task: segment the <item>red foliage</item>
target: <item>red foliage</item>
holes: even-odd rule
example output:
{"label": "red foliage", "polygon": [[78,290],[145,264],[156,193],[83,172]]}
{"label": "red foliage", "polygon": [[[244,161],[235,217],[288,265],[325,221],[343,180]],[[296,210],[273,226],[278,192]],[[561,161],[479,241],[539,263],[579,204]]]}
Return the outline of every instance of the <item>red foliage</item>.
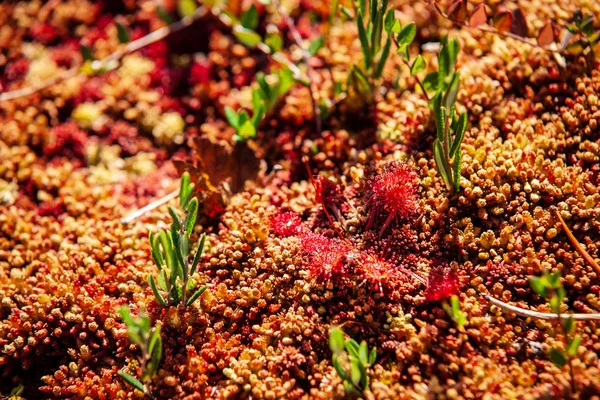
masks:
{"label": "red foliage", "polygon": [[79,129],[76,123],[72,122],[68,122],[63,124],[56,126],[51,129],[48,141],[44,146],[43,153],[49,157],[58,157],[56,156],[72,157],[80,159],[84,159],[84,154],[85,144],[88,137],[86,132]]}
{"label": "red foliage", "polygon": [[58,37],[58,33],[55,27],[48,23],[40,22],[31,27],[29,32],[31,37],[35,40],[47,45],[54,41]]}
{"label": "red foliage", "polygon": [[273,230],[276,235],[284,237],[294,236],[302,232],[302,222],[300,218],[296,213],[287,211],[289,212],[279,212],[271,218],[270,222]]}
{"label": "red foliage", "polygon": [[29,60],[23,57],[16,60],[7,64],[4,74],[5,77],[8,82],[9,83],[18,79],[25,75],[29,69]]}
{"label": "red foliage", "polygon": [[41,216],[50,216],[57,217],[62,214],[65,213],[66,209],[64,203],[60,200],[55,200],[53,201],[48,201],[41,204],[38,208],[38,214]]}
{"label": "red foliage", "polygon": [[330,206],[335,204],[342,195],[342,188],[338,185],[332,181],[322,176],[317,176],[313,181],[313,185],[315,189],[316,195],[316,201],[320,203],[324,206]]}
{"label": "red foliage", "polygon": [[435,301],[447,298],[459,293],[459,282],[457,274],[450,267],[439,266],[431,269],[429,274],[426,291],[425,292],[425,297],[427,301]]}
{"label": "red foliage", "polygon": [[350,249],[349,245],[342,240],[329,238],[321,234],[309,232],[301,236],[302,249],[309,259],[309,264],[308,266],[311,277],[318,282],[327,282],[333,279],[340,278],[340,274],[343,272],[345,259]]}
{"label": "red foliage", "polygon": [[204,84],[209,82],[211,78],[212,70],[212,63],[208,59],[204,58],[199,58],[195,60],[190,69],[189,78],[189,82],[191,85]]}
{"label": "red foliage", "polygon": [[395,285],[402,277],[399,272],[392,264],[373,255],[364,253],[359,253],[356,257],[356,262],[364,282],[368,284],[371,289],[378,291],[382,294],[384,285],[387,287],[394,287]]}
{"label": "red foliage", "polygon": [[419,182],[417,173],[410,165],[401,163],[394,162],[385,169],[384,172],[370,179],[369,183],[371,194],[370,199],[371,211],[367,228],[369,229],[376,214],[383,214],[387,215],[386,219],[380,231],[380,236],[393,219],[408,219],[417,215],[418,209],[418,196]]}

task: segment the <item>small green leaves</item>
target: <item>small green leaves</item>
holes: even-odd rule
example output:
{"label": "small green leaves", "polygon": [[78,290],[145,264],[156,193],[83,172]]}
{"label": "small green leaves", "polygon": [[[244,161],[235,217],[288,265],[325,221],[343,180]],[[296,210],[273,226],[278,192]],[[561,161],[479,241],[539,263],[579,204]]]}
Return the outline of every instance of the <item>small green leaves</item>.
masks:
{"label": "small green leaves", "polygon": [[169,25],[173,23],[173,19],[169,13],[162,7],[157,5],[156,10],[158,16],[165,24]]}
{"label": "small green leaves", "polygon": [[413,41],[416,35],[416,26],[414,23],[410,23],[401,29],[397,39],[399,44],[410,45]]}
{"label": "small green leaves", "polygon": [[129,374],[123,371],[118,371],[118,375],[122,377],[128,384],[141,391],[144,392],[146,391],[144,385],[138,380]]}
{"label": "small green leaves", "polygon": [[368,387],[368,379],[367,368],[372,366],[376,360],[376,349],[374,348],[369,351],[367,343],[363,340],[359,345],[353,338],[345,339],[343,331],[338,327],[332,327],[330,331],[329,340],[330,348],[332,352],[332,365],[343,382],[347,392],[359,395]]}
{"label": "small green leaves", "polygon": [[562,351],[558,349],[554,348],[551,348],[549,352],[549,356],[552,363],[559,367],[562,367],[567,364],[568,360],[568,358],[566,354]]}
{"label": "small green leaves", "polygon": [[257,28],[259,22],[258,13],[256,6],[253,3],[250,8],[242,14],[240,21],[241,25],[245,28],[249,30],[253,30]]}
{"label": "small green leaves", "polygon": [[415,59],[410,69],[410,74],[413,76],[421,72],[425,69],[425,62],[422,56],[419,54]]}
{"label": "small green leaves", "polygon": [[[193,187],[189,173],[185,172],[181,177],[179,206],[182,210],[178,212],[172,206],[167,207],[172,218],[172,224],[168,233],[160,229],[157,235],[149,234],[152,257],[159,271],[157,279],[151,274],[148,278],[148,282],[158,303],[162,306],[180,304],[186,307],[194,302],[188,299],[188,290],[192,290],[195,285],[191,285],[190,277],[195,273],[205,244],[206,236],[202,234],[197,252],[191,265],[189,261],[190,257],[190,237],[193,232],[198,216],[199,203],[197,197],[192,197]],[[231,112],[232,118],[240,119],[239,115]],[[195,299],[202,294],[196,292],[192,297]],[[183,221],[180,215],[184,216]],[[247,113],[244,118],[248,118]]]}
{"label": "small green leaves", "polygon": [[324,36],[321,35],[311,42],[308,48],[308,51],[311,56],[315,56],[319,50],[323,47],[324,43]]}
{"label": "small green leaves", "polygon": [[261,41],[261,36],[257,33],[240,25],[236,25],[233,29],[233,33],[236,38],[243,44],[249,47],[254,47],[258,45]]}
{"label": "small green leaves", "polygon": [[269,48],[272,54],[277,52],[281,50],[283,46],[283,40],[281,36],[273,33],[268,33],[265,38],[265,43]]}
{"label": "small green leaves", "polygon": [[85,45],[80,45],[80,51],[83,61],[94,61],[96,60],[94,56],[90,47]]}
{"label": "small green leaves", "polygon": [[181,17],[188,17],[194,14],[195,10],[196,12],[197,5],[195,0],[178,0],[177,5],[177,10],[178,12]]}
{"label": "small green leaves", "polygon": [[117,31],[117,35],[118,39],[121,44],[125,44],[129,42],[130,40],[130,34],[128,30],[125,26],[118,22],[116,24]]}
{"label": "small green leaves", "polygon": [[580,346],[582,339],[580,335],[576,335],[568,345],[567,348],[567,355],[572,356],[576,356],[577,354],[578,347]]}
{"label": "small green leaves", "polygon": [[446,312],[452,319],[457,325],[462,330],[467,321],[466,315],[462,311],[460,307],[460,301],[457,295],[453,295],[450,299],[450,305],[445,301],[441,304]]}
{"label": "small green leaves", "polygon": [[208,287],[209,286],[203,286],[203,287],[197,290],[188,300],[186,304],[186,306],[190,306],[193,302],[201,296]]}

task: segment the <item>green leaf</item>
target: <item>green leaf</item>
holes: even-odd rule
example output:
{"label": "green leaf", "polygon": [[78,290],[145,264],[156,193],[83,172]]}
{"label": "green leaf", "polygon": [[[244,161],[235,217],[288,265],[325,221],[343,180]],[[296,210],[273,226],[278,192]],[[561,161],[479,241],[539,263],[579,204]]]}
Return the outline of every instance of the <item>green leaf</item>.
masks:
{"label": "green leaf", "polygon": [[576,335],[573,339],[568,345],[566,351],[567,349],[567,354],[570,356],[576,356],[577,354],[578,347],[580,346],[582,339],[580,335]]}
{"label": "green leaf", "polygon": [[442,145],[437,137],[434,142],[433,150],[435,163],[438,170],[444,182],[449,190],[452,190],[452,186],[450,182],[448,167],[444,159]]}
{"label": "green leaf", "polygon": [[400,20],[396,19],[393,24],[391,30],[392,33],[396,33],[397,34],[401,32],[402,30],[402,26],[400,22]]}
{"label": "green leaf", "polygon": [[174,304],[179,303],[182,297],[182,286],[178,285],[174,285],[171,292],[172,303],[170,304]]}
{"label": "green leaf", "polygon": [[359,366],[360,363],[358,359],[351,357],[351,363],[350,368],[351,376],[351,380],[354,386],[358,386],[361,384],[361,380],[362,376],[360,367]]}
{"label": "green leaf", "polygon": [[241,128],[246,122],[250,120],[248,113],[244,110],[243,110],[238,113],[239,117],[239,121],[240,131],[241,129]]}
{"label": "green leaf", "polygon": [[412,77],[413,76],[421,72],[425,69],[425,62],[422,56],[419,54],[414,61],[410,69],[410,73]]}
{"label": "green leaf", "polygon": [[158,326],[154,328],[152,335],[149,342],[148,349],[148,353],[151,354],[156,350],[156,346],[160,344],[162,344],[161,341],[160,330],[161,332],[160,326]]}
{"label": "green leaf", "polygon": [[204,286],[196,291],[187,301],[186,306],[190,306],[195,300],[201,296],[208,287],[209,286]]}
{"label": "green leaf", "polygon": [[558,314],[560,313],[560,308],[561,302],[558,297],[554,296],[552,296],[549,300],[551,310],[553,313]]}
{"label": "green leaf", "polygon": [[151,354],[151,358],[148,364],[147,373],[147,377],[150,378],[155,374],[158,369],[162,355],[162,340],[159,334],[156,337],[156,342],[153,348],[153,352]]}
{"label": "green leaf", "polygon": [[145,393],[145,388],[143,384],[138,380],[129,374],[123,371],[118,371],[118,375],[122,377],[128,384],[141,391]]}
{"label": "green leaf", "polygon": [[311,42],[308,48],[308,51],[311,56],[315,56],[319,50],[323,47],[324,43],[324,37],[325,36],[321,35]]}
{"label": "green leaf", "polygon": [[281,36],[277,34],[272,33],[268,33],[265,38],[265,43],[270,49],[272,53],[275,53],[281,50],[283,46],[283,40]]}
{"label": "green leaf", "polygon": [[363,19],[363,16],[360,12],[358,15],[358,23],[357,21],[359,38],[364,59],[365,67],[367,70],[370,68],[372,61],[372,56],[366,31],[365,31]]}
{"label": "green leaf", "polygon": [[368,347],[366,341],[362,341],[359,346],[359,359],[362,364],[368,364]]}
{"label": "green leaf", "polygon": [[464,134],[466,130],[467,122],[467,113],[462,113],[459,117],[455,130],[455,138],[452,144],[450,151],[450,157],[453,158],[456,154],[456,153],[460,148],[460,146],[464,138]]}
{"label": "green leaf", "polygon": [[[373,24],[378,15],[378,11],[377,4],[378,0],[370,0],[369,9],[371,20],[371,21]],[[365,15],[364,12],[363,15]]]}
{"label": "green leaf", "polygon": [[343,331],[337,327],[332,327],[330,331],[329,338],[329,344],[330,348],[334,355],[342,353],[344,349],[344,343],[345,343]]}
{"label": "green leaf", "polygon": [[454,158],[453,170],[453,174],[454,192],[457,193],[460,191],[460,184],[461,170],[462,156],[460,150],[458,150]]}
{"label": "green leaf", "polygon": [[358,0],[359,8],[358,10],[362,15],[366,15],[366,0]]}
{"label": "green leaf", "polygon": [[373,366],[376,360],[377,354],[377,352],[376,347],[373,347],[370,352],[368,362],[369,366]]}
{"label": "green leaf", "polygon": [[198,265],[200,259],[203,251],[206,239],[206,235],[204,232],[201,237],[199,245],[192,264],[191,269],[190,276],[194,274]]}
{"label": "green leaf", "polygon": [[454,73],[451,82],[447,91],[444,97],[444,105],[449,117],[452,117],[454,114],[454,108],[459,86],[460,82],[459,75],[458,73]]}
{"label": "green leaf", "polygon": [[177,10],[178,12],[181,17],[188,17],[194,14],[195,10],[196,12],[197,5],[195,0],[178,0],[177,5]]}
{"label": "green leaf", "polygon": [[155,263],[159,270],[162,270],[163,260],[158,239],[158,237],[153,236],[152,232],[149,232],[149,240],[151,247],[151,255]]}
{"label": "green leaf", "polygon": [[160,305],[166,305],[166,303],[164,299],[160,293],[156,284],[156,283],[152,274],[149,274],[148,278],[148,282],[152,290],[157,301]]}
{"label": "green leaf", "polygon": [[173,267],[171,270],[171,285],[175,284],[175,280],[177,276],[184,280],[184,274],[183,270],[185,265],[184,260],[184,256],[182,252],[181,245],[181,236],[179,232],[171,228],[171,235],[173,243],[173,248],[176,262],[173,263]]}
{"label": "green leaf", "polygon": [[398,55],[400,55],[404,60],[408,62],[409,60],[408,45],[406,44],[400,44],[400,45],[396,51]]}
{"label": "green leaf", "polygon": [[94,56],[90,47],[82,44],[81,46],[80,44],[80,51],[83,61],[94,61],[96,60]]}
{"label": "green leaf", "polygon": [[562,320],[562,323],[564,330],[567,334],[571,334],[574,332],[575,328],[575,322],[573,318],[572,317],[568,317],[567,319]]}
{"label": "green leaf", "polygon": [[125,44],[129,42],[130,40],[130,34],[128,30],[125,26],[118,22],[116,23],[117,31],[117,35],[118,39],[121,44]]}
{"label": "green leaf", "polygon": [[375,17],[373,23],[373,27],[371,33],[371,42],[372,56],[376,55],[379,51],[381,47],[381,43],[383,27],[383,16],[379,11]]}
{"label": "green leaf", "polygon": [[360,372],[360,384],[361,388],[365,389],[368,388],[368,376],[367,374],[365,365],[361,362],[359,360],[358,365]]}
{"label": "green leaf", "polygon": [[[168,205],[168,210],[173,220],[172,225],[177,232],[181,229],[182,223],[181,219],[179,217],[173,207],[169,206]],[[180,198],[183,199],[183,197]]]}
{"label": "green leaf", "polygon": [[349,378],[346,372],[338,359],[335,354],[334,354],[332,358],[332,363],[334,367],[340,378],[344,381],[348,379]]}
{"label": "green leaf", "polygon": [[358,359],[359,357],[359,345],[354,339],[350,338],[345,341],[345,347],[347,352],[352,356]]}
{"label": "green leaf", "polygon": [[347,7],[341,6],[340,5],[340,9],[343,15],[347,17],[348,19],[353,20],[354,18],[354,16],[351,11]]}
{"label": "green leaf", "polygon": [[428,92],[435,91],[439,88],[438,85],[438,72],[429,72],[425,77],[422,82],[424,89]]}
{"label": "green leaf", "polygon": [[230,126],[232,126],[237,132],[239,129],[239,117],[237,113],[231,108],[229,106],[225,106],[225,115],[228,122]]}
{"label": "green leaf", "polygon": [[247,29],[240,25],[236,25],[233,29],[233,33],[236,38],[243,44],[249,47],[254,47],[261,42],[261,37],[257,33],[252,30]]}
{"label": "green leaf", "polygon": [[388,36],[388,38],[384,47],[376,68],[375,76],[378,80],[382,75],[383,69],[386,62],[388,58],[390,49],[391,47],[392,40]]}
{"label": "green leaf", "polygon": [[547,274],[547,280],[551,288],[556,289],[560,288],[561,287],[561,283],[560,278],[561,280],[561,275],[559,271],[557,271],[551,274]]}
{"label": "green leaf", "polygon": [[118,312],[120,314],[121,318],[125,324],[129,327],[131,327],[135,326],[135,323],[130,314],[130,312],[128,306],[123,306],[119,307]]}
{"label": "green leaf", "polygon": [[[191,183],[190,175],[187,171],[182,174],[180,186],[180,192],[179,196],[180,200],[180,208],[185,208],[192,194],[193,185]],[[179,221],[179,222],[181,226],[181,221]],[[232,111],[234,110],[228,109]],[[227,109],[226,112],[227,114]]]}
{"label": "green leaf", "polygon": [[530,278],[530,285],[534,292],[541,296],[545,297],[547,294],[547,280],[543,277],[536,277],[534,276]]}
{"label": "green leaf", "polygon": [[416,30],[416,26],[413,22],[403,27],[399,34],[397,39],[400,45],[401,44],[410,45],[413,41],[416,35],[417,29]]}
{"label": "green leaf", "polygon": [[447,42],[448,53],[448,72],[450,73],[454,71],[459,50],[459,43],[457,39],[453,38]]}
{"label": "green leaf", "polygon": [[396,21],[393,9],[389,9],[391,10],[388,10],[385,16],[384,23],[384,28],[387,33],[390,34],[394,25]]}
{"label": "green leaf", "polygon": [[173,23],[173,19],[169,13],[161,6],[156,6],[157,15],[165,24],[169,25]]}
{"label": "green leaf", "polygon": [[194,227],[196,223],[198,210],[198,200],[195,196],[188,204],[187,209],[188,214],[185,220],[185,231],[190,235],[193,231]]}
{"label": "green leaf", "polygon": [[169,290],[169,286],[167,284],[168,281],[167,276],[167,271],[163,268],[159,273],[157,278],[158,284],[159,287],[166,292],[170,291]]}
{"label": "green leaf", "polygon": [[241,127],[239,133],[240,138],[243,140],[247,140],[256,137],[256,129],[252,122],[252,121],[249,120],[244,123]]}
{"label": "green leaf", "polygon": [[243,27],[250,30],[255,30],[259,23],[258,12],[256,7],[253,3],[250,8],[241,16],[240,22]]}
{"label": "green leaf", "polygon": [[353,80],[354,84],[357,91],[362,94],[368,94],[370,91],[370,85],[364,73],[354,64],[350,77],[354,79]]}
{"label": "green leaf", "polygon": [[433,99],[434,111],[435,123],[436,125],[437,137],[440,142],[444,142],[444,138],[446,123],[446,111],[442,104],[442,96],[440,90],[435,95]]}
{"label": "green leaf", "polygon": [[550,359],[552,363],[559,367],[563,367],[568,361],[568,359],[566,355],[563,351],[553,348],[551,348],[549,353]]}

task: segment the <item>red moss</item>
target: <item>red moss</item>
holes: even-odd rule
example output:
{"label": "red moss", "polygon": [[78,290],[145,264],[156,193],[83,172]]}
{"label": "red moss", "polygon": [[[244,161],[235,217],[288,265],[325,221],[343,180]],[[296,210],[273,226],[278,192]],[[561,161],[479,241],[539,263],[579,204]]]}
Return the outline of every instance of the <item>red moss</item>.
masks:
{"label": "red moss", "polygon": [[47,45],[55,41],[58,36],[58,33],[55,27],[48,23],[40,22],[30,28],[30,35],[34,41],[38,41],[46,45]]}
{"label": "red moss", "polygon": [[313,184],[315,189],[316,195],[316,201],[324,206],[330,206],[336,203],[342,195],[342,188],[338,185],[332,181],[322,176],[318,176],[313,180]]}
{"label": "red moss", "polygon": [[339,279],[343,271],[346,256],[350,250],[349,245],[340,239],[333,239],[320,234],[309,232],[301,236],[301,240],[303,251],[308,257],[308,266],[311,277],[318,282],[327,282],[333,279]]}
{"label": "red moss", "polygon": [[270,222],[272,230],[275,234],[279,236],[286,237],[293,236],[301,233],[302,229],[302,221],[296,213],[287,211],[289,212],[279,212],[271,218]]}
{"label": "red moss", "polygon": [[38,208],[38,214],[41,216],[50,216],[57,217],[62,214],[65,213],[66,209],[64,203],[60,200],[55,200],[53,201],[48,201],[41,204]]}
{"label": "red moss", "polygon": [[211,78],[212,72],[212,64],[208,59],[204,58],[199,58],[195,60],[190,69],[189,78],[189,82],[191,85],[204,84],[209,82]]}
{"label": "red moss", "polygon": [[425,292],[425,297],[427,301],[438,301],[459,293],[459,282],[458,277],[455,271],[448,267],[438,266],[431,269],[429,274],[426,291]]}
{"label": "red moss", "polygon": [[87,138],[87,133],[79,129],[77,125],[73,122],[67,122],[51,129],[48,141],[45,145],[43,151],[44,155],[52,158],[60,156],[69,157],[74,157],[80,159],[84,159],[84,151]]}
{"label": "red moss", "polygon": [[367,229],[370,228],[376,215],[386,215],[386,219],[381,228],[380,237],[389,224],[394,220],[407,220],[417,215],[419,204],[418,194],[419,184],[418,176],[415,170],[407,164],[394,162],[385,169],[384,172],[370,179],[368,185],[370,188],[370,198],[369,200],[371,208]]}

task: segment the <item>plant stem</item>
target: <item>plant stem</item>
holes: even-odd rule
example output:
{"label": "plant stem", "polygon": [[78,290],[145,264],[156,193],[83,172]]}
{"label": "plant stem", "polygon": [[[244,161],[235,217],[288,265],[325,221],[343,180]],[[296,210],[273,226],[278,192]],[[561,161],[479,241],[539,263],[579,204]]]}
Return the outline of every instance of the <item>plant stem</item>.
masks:
{"label": "plant stem", "polygon": [[[413,76],[417,83],[421,89],[427,101],[431,100],[430,99],[420,79],[417,74],[413,75]],[[391,32],[390,35],[393,41],[397,48],[401,48],[396,38]],[[403,57],[401,57],[401,58],[403,62],[407,67],[410,70],[411,67],[407,60]]]}
{"label": "plant stem", "polygon": [[135,211],[124,218],[120,219],[121,224],[127,224],[131,222],[149,212],[165,204],[171,200],[177,197],[179,194],[180,189],[179,188],[174,191]]}
{"label": "plant stem", "polygon": [[590,264],[598,275],[600,275],[600,266],[583,247],[580,242],[576,239],[571,231],[566,224],[560,213],[557,209],[554,209],[554,213],[559,220],[565,233],[575,248],[588,264]]}

